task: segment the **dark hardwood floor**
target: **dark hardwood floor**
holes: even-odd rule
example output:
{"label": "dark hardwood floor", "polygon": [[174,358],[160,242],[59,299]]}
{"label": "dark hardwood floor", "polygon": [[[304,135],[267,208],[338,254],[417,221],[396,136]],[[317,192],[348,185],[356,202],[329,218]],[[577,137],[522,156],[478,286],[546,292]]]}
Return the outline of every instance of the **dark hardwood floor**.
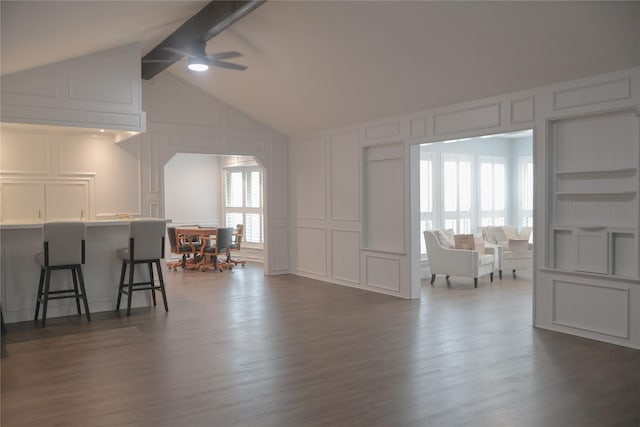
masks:
{"label": "dark hardwood floor", "polygon": [[531,318],[531,284],[529,280],[481,280],[476,290],[469,279],[454,279],[449,287],[440,276],[433,288],[424,281],[422,301],[408,301],[288,275],[265,277],[259,264],[227,272],[166,272],[170,313],[165,313],[163,307],[135,309],[129,319],[123,313],[96,313],[91,324],[83,318],[50,319],[45,329],[37,329],[30,323],[8,325],[1,362],[1,426],[384,426],[640,426],[640,351],[610,345],[533,328]]}

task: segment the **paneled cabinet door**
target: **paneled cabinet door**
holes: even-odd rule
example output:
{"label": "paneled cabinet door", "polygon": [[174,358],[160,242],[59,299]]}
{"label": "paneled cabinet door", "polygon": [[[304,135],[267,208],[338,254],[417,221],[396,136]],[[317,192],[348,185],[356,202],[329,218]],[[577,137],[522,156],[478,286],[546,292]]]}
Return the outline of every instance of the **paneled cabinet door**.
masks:
{"label": "paneled cabinet door", "polygon": [[73,220],[84,219],[89,217],[88,207],[89,193],[88,182],[56,182],[46,184],[46,204],[47,220]]}
{"label": "paneled cabinet door", "polygon": [[579,271],[603,274],[608,274],[608,234],[605,229],[593,230],[578,228],[575,233],[576,253],[575,271]]}
{"label": "paneled cabinet door", "polygon": [[13,222],[27,220],[38,220],[43,218],[45,209],[45,187],[43,183],[33,182],[3,182],[1,186],[1,219],[5,222]]}

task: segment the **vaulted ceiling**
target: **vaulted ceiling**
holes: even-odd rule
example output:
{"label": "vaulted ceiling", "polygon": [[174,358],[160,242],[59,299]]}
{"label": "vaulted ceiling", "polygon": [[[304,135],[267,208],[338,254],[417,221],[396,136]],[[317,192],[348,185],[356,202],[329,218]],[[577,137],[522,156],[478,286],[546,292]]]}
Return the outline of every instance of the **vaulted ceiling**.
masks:
{"label": "vaulted ceiling", "polygon": [[[249,66],[246,72],[215,68],[200,74],[187,70],[184,62],[178,62],[166,70],[287,135],[296,136],[368,120],[426,109],[640,65],[640,2],[532,2],[272,1],[261,6],[208,42],[207,53],[238,50],[245,56],[233,61]],[[1,4],[1,73],[5,74],[134,42],[142,42],[144,55],[207,3],[200,1],[22,1],[16,2],[3,0]]]}

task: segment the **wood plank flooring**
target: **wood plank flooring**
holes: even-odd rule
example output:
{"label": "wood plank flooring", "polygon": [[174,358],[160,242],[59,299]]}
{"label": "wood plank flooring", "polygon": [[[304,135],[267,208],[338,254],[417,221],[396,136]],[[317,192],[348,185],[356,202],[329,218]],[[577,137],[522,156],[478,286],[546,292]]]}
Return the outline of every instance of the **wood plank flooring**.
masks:
{"label": "wood plank flooring", "polygon": [[422,301],[407,301],[289,275],[265,277],[259,264],[226,272],[166,272],[170,311],[166,315],[162,307],[134,309],[130,318],[112,313],[95,314],[90,324],[83,318],[50,319],[45,329],[37,329],[30,323],[8,325],[1,362],[1,426],[427,426],[640,426],[640,352],[533,328],[531,318],[531,284],[529,280],[480,280],[478,290],[466,279],[452,280],[449,287],[441,277],[433,288],[425,281]]}

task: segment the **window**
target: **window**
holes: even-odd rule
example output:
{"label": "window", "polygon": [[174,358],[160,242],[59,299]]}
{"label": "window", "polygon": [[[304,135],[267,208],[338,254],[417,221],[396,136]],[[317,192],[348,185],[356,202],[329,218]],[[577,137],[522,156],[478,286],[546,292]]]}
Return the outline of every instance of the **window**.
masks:
{"label": "window", "polygon": [[224,169],[225,191],[224,215],[226,227],[234,227],[238,224],[244,224],[244,241],[247,243],[253,243],[259,245],[264,244],[263,221],[263,197],[262,193],[263,185],[263,178],[262,173],[258,168],[252,167],[241,167],[243,168]]}
{"label": "window", "polygon": [[472,188],[471,186],[472,160],[471,156],[459,154],[443,154],[443,189],[444,209],[443,216],[445,228],[452,228],[456,234],[471,233],[471,220],[472,214],[471,210]]}
{"label": "window", "polygon": [[533,184],[534,176],[532,156],[522,156],[519,160],[519,210],[520,226],[533,227]]}
{"label": "window", "polygon": [[480,204],[480,226],[500,226],[505,224],[505,203],[506,183],[505,160],[503,157],[490,157],[480,156],[480,184],[479,188]]}

